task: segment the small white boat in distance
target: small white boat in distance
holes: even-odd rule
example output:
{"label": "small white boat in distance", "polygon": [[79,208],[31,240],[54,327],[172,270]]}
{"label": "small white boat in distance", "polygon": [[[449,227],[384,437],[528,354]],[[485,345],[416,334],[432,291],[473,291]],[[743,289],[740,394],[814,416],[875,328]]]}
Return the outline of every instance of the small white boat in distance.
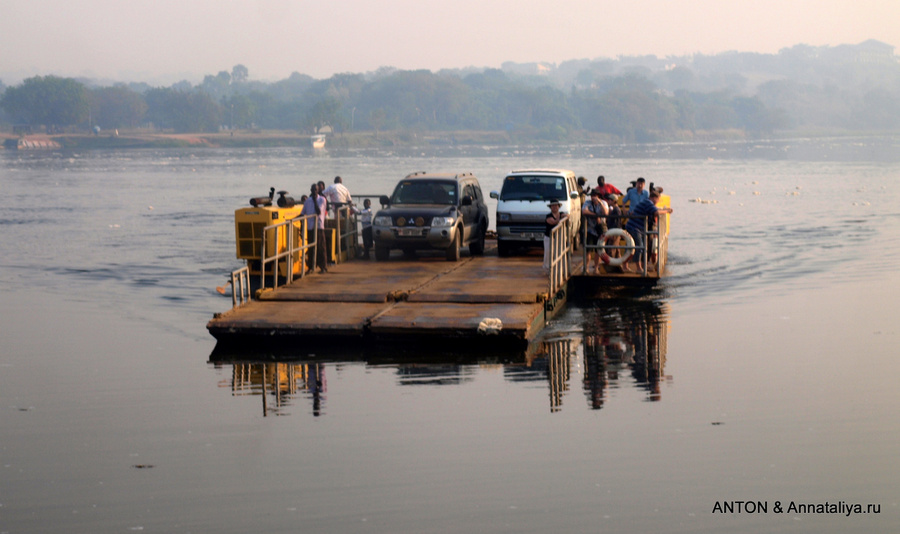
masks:
{"label": "small white boat in distance", "polygon": [[318,134],[316,135],[312,135],[310,139],[312,148],[316,148],[316,149],[325,147],[325,134]]}

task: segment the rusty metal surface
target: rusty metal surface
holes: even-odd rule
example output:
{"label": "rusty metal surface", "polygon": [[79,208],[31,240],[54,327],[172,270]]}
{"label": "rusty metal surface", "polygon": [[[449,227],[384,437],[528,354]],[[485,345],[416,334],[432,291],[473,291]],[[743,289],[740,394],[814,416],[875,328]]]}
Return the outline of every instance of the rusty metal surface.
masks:
{"label": "rusty metal surface", "polygon": [[486,256],[433,280],[410,295],[407,300],[413,302],[504,303],[534,303],[542,301],[546,296],[548,285],[547,274],[542,270],[540,258],[526,257],[499,258],[495,256]]}
{"label": "rusty metal surface", "polygon": [[[379,336],[392,335],[434,335],[438,344],[441,336],[459,337],[466,336],[470,337],[495,335],[499,333],[521,339],[531,339],[543,325],[543,305],[538,303],[525,304],[521,303],[514,304],[420,303],[404,302],[396,305],[373,320],[370,326],[371,332]],[[486,324],[494,327],[479,334],[479,326],[487,319],[499,320],[499,324],[490,320]]]}
{"label": "rusty metal surface", "polygon": [[308,276],[291,284],[262,294],[259,300],[216,317],[208,325],[209,330],[217,339],[268,336],[299,336],[308,338],[343,336],[359,339],[371,334],[380,338],[435,337],[477,337],[482,320],[491,319],[493,338],[531,339],[543,326],[543,304],[547,283],[539,258],[531,257],[500,259],[495,256],[462,259],[458,262],[447,262],[444,258],[424,257],[409,259],[395,256],[388,262],[354,261],[330,267],[328,273]]}
{"label": "rusty metal surface", "polygon": [[207,327],[215,337],[245,334],[298,335],[302,334],[311,335],[315,334],[362,336],[369,319],[393,305],[388,303],[368,303],[362,302],[346,303],[324,302],[272,302],[254,301],[242,307],[222,315],[209,322]]}
{"label": "rusty metal surface", "polygon": [[401,299],[418,288],[447,273],[458,269],[470,263],[473,258],[466,258],[458,262],[449,262],[444,259],[428,258],[405,260],[398,259],[385,262],[367,261],[353,261],[331,266],[327,274],[308,275],[292,284],[262,294],[259,300],[270,301],[366,302],[384,302]]}

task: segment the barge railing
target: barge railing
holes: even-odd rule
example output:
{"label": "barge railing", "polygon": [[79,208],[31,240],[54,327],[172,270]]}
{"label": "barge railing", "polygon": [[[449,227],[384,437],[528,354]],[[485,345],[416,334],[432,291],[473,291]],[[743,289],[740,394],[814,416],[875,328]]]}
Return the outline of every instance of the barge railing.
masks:
{"label": "barge railing", "polygon": [[346,251],[348,260],[358,256],[359,238],[361,231],[359,217],[365,199],[370,199],[374,206],[379,200],[382,195],[374,195],[367,194],[363,195],[354,195],[355,201],[353,205],[342,203],[336,204],[335,216],[337,228],[338,240],[338,263],[343,262],[342,253]]}
{"label": "barge railing", "polygon": [[350,204],[339,203],[335,205],[336,236],[337,242],[337,254],[336,263],[342,263],[343,253],[347,252],[347,260],[356,255],[358,242],[358,218]]}
{"label": "barge railing", "polygon": [[[317,267],[315,263],[317,256],[315,247],[319,246],[316,232],[308,233],[310,220],[316,218],[315,213],[286,220],[277,224],[265,227],[262,234],[262,240],[260,266],[260,289],[266,289],[266,266],[271,263],[272,289],[277,288],[279,279],[279,265],[283,262],[285,273],[284,278],[289,285],[293,280],[296,263],[300,262],[299,277],[304,278],[306,271],[306,256],[312,247],[313,269]],[[275,255],[267,256],[267,243],[268,239],[274,239],[275,246]],[[284,247],[278,250],[280,243],[284,243]]]}
{"label": "barge railing", "polygon": [[648,216],[644,216],[642,233],[644,245],[631,247],[626,245],[605,245],[601,242],[595,245],[587,245],[587,225],[583,225],[582,233],[583,253],[582,274],[586,274],[588,266],[587,256],[590,251],[596,251],[600,249],[622,250],[636,254],[640,254],[644,268],[640,275],[647,277],[649,272],[649,257],[655,253],[657,260],[657,274],[661,276],[664,271],[667,258],[668,240],[668,217],[662,216],[658,218],[657,230],[648,230]]}
{"label": "barge railing", "polygon": [[232,288],[232,303],[234,309],[251,301],[250,290],[250,271],[248,266],[244,266],[232,272],[230,276],[230,284]]}
{"label": "barge railing", "polygon": [[566,218],[552,229],[550,237],[550,261],[549,284],[549,296],[552,300],[563,286],[564,287],[571,274],[570,267],[570,253],[572,249],[572,245],[569,233],[569,224]]}
{"label": "barge railing", "polygon": [[657,272],[661,277],[665,271],[667,261],[668,239],[669,232],[668,227],[669,218],[668,214],[664,214],[658,217],[657,232],[657,247],[656,251],[657,255]]}

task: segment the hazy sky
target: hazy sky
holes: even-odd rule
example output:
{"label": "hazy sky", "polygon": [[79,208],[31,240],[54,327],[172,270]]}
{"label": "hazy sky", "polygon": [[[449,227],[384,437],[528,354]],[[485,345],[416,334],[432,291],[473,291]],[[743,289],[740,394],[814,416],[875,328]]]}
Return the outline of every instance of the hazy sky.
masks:
{"label": "hazy sky", "polygon": [[565,60],[647,54],[661,56],[696,53],[713,54],[730,50],[771,53],[796,44],[823,45],[854,44],[873,38],[900,47],[900,0],[358,0],[0,0],[0,80],[9,85],[35,75],[81,76],[167,85],[184,78],[196,84],[204,76],[245,64],[251,79],[271,81],[285,78],[295,71],[323,79],[340,72],[364,73],[385,66],[436,71],[443,68],[500,67],[504,61],[561,63]]}

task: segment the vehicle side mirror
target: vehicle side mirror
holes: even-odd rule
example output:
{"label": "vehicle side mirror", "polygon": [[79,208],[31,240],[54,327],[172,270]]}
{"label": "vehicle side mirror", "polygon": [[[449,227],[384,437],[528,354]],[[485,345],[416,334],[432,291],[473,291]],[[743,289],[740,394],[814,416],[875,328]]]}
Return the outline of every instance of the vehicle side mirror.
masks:
{"label": "vehicle side mirror", "polygon": [[470,206],[473,204],[473,200],[471,196],[467,195],[462,198],[461,205],[464,206]]}
{"label": "vehicle side mirror", "polygon": [[499,199],[499,193],[496,191],[491,191],[489,195],[491,199],[492,198],[495,199]]}
{"label": "vehicle side mirror", "polygon": [[580,195],[575,191],[574,191],[570,193],[570,198],[574,199],[579,198]]}
{"label": "vehicle side mirror", "polygon": [[378,198],[382,206],[389,206],[390,204],[390,198],[386,195],[382,195]]}

